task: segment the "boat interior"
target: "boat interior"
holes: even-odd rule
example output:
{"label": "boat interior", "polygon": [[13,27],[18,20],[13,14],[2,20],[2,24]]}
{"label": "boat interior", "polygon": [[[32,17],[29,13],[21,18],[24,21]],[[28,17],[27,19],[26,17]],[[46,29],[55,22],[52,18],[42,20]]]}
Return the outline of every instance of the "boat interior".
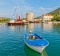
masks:
{"label": "boat interior", "polygon": [[39,39],[35,36],[29,36],[28,39],[30,40],[34,40]]}

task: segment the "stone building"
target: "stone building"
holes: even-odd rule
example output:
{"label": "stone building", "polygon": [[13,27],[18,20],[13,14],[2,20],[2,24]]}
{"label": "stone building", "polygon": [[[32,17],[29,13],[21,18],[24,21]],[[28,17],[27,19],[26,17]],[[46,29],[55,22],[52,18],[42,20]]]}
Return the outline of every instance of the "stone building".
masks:
{"label": "stone building", "polygon": [[27,21],[34,21],[34,14],[32,13],[27,13],[26,15]]}

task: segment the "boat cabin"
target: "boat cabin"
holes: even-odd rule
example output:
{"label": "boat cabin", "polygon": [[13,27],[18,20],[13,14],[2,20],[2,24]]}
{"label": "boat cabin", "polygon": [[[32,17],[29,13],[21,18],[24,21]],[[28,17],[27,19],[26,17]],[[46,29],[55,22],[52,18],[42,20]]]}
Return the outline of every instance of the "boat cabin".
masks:
{"label": "boat cabin", "polygon": [[31,36],[31,35],[27,38],[31,40],[36,40],[37,39],[36,36]]}

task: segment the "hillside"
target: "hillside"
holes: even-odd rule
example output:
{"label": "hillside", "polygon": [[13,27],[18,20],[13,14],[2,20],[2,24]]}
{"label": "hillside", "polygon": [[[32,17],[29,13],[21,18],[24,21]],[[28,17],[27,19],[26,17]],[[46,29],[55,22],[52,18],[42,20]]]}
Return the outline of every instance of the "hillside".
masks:
{"label": "hillside", "polygon": [[53,16],[52,21],[60,21],[60,8],[59,8],[47,14],[52,14],[54,17]]}
{"label": "hillside", "polygon": [[60,8],[57,9],[47,14],[57,15],[60,15]]}
{"label": "hillside", "polygon": [[[60,8],[57,9],[56,9],[53,11],[48,13],[48,14],[55,15],[60,15]],[[41,16],[37,17],[35,17],[39,19],[40,17]]]}

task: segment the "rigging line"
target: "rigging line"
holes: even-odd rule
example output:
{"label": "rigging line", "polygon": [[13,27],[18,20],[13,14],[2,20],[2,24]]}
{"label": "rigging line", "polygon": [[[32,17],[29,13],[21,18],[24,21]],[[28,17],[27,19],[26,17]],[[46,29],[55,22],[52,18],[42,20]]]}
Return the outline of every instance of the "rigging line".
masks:
{"label": "rigging line", "polygon": [[17,1],[16,6],[13,16],[14,16],[18,8],[18,0]]}
{"label": "rigging line", "polygon": [[14,16],[16,12],[17,8],[16,6],[13,16]]}

